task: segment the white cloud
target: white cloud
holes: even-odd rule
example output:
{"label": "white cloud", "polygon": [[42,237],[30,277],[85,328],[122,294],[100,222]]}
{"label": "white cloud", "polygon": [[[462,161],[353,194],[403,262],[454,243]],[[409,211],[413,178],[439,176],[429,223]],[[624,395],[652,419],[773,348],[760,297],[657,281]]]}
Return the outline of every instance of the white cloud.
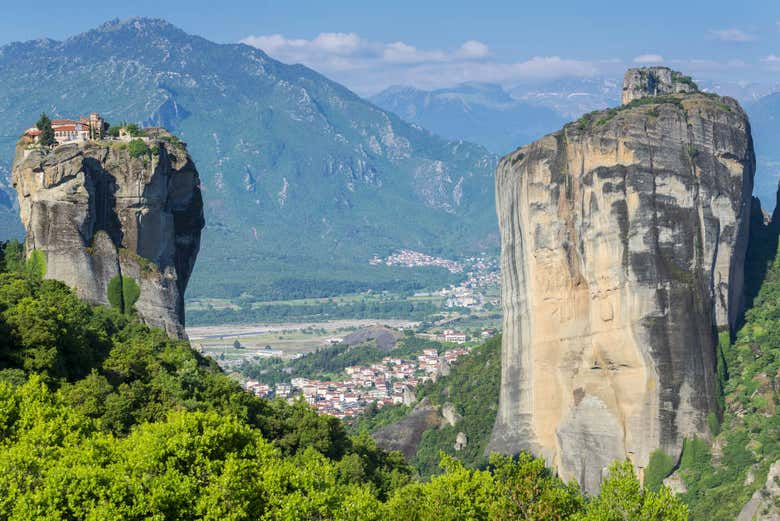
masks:
{"label": "white cloud", "polygon": [[670,60],[669,64],[681,71],[685,73],[705,74],[711,76],[716,76],[722,73],[733,73],[736,69],[744,70],[750,66],[744,60],[734,59],[721,61],[710,59],[691,58],[687,59],[678,59]]}
{"label": "white cloud", "polygon": [[323,51],[341,55],[349,55],[353,54],[361,48],[363,43],[360,37],[354,33],[321,33],[311,42],[314,47]]}
{"label": "white cloud", "polygon": [[[437,50],[423,50],[402,41],[387,43],[369,41],[354,33],[321,33],[311,40],[287,38],[281,34],[249,36],[240,41],[258,48],[283,61],[298,61],[305,64],[318,64],[323,60],[327,61],[334,56],[350,57],[358,59],[370,59],[393,63],[411,64],[415,63],[452,61],[459,59],[479,59],[488,57],[490,53],[489,47],[481,41],[469,40],[453,51]],[[348,70],[354,66],[345,65]]]}
{"label": "white cloud", "polygon": [[765,69],[775,72],[780,71],[780,56],[774,54],[770,54],[760,61],[765,64]]}
{"label": "white cloud", "polygon": [[311,40],[288,38],[281,34],[248,36],[240,42],[260,48],[273,57],[287,63],[302,63],[337,80],[362,93],[375,92],[391,84],[407,84],[423,88],[437,88],[464,81],[507,82],[540,79],[549,79],[566,76],[590,76],[599,72],[599,62],[582,61],[553,56],[539,56],[516,62],[498,62],[493,59],[488,45],[480,41],[469,39],[454,49],[421,49],[404,41],[386,42],[371,41],[354,33],[321,33]]}
{"label": "white cloud", "polygon": [[729,29],[711,30],[708,32],[717,39],[726,42],[748,42],[757,39],[754,35],[740,29],[734,28],[727,28]]}
{"label": "white cloud", "polygon": [[382,61],[398,64],[408,64],[428,62],[436,62],[445,61],[450,58],[446,52],[437,50],[427,51],[420,50],[414,46],[399,41],[384,45],[381,57]]}
{"label": "white cloud", "polygon": [[641,64],[659,63],[664,61],[663,55],[655,54],[644,54],[637,56],[633,59],[634,63]]}
{"label": "white cloud", "polygon": [[490,55],[489,47],[484,43],[474,40],[470,40],[463,43],[457,52],[457,56],[464,58],[484,58]]}

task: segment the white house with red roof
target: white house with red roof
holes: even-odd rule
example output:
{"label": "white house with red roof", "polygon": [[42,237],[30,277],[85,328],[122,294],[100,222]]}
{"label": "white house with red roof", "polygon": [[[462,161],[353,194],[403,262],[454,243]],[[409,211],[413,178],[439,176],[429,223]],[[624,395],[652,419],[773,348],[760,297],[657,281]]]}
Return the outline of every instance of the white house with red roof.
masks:
{"label": "white house with red roof", "polygon": [[[50,122],[54,131],[55,139],[58,145],[71,142],[81,142],[102,137],[105,122],[98,112],[92,112],[88,118],[82,116],[79,120],[71,119],[55,119]],[[25,132],[25,136],[31,139],[36,144],[40,139],[41,131],[33,126]]]}

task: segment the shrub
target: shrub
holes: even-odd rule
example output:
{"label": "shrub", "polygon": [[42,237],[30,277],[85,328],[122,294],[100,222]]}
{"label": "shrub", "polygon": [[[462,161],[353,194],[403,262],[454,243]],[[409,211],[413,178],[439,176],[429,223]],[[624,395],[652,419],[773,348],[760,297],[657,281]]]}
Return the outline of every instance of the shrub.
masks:
{"label": "shrub", "polygon": [[136,124],[134,123],[129,123],[131,124],[126,124],[124,127],[128,134],[132,137],[139,137],[143,136],[143,132],[141,128]]}
{"label": "shrub", "polygon": [[136,158],[149,155],[151,151],[147,144],[141,139],[132,139],[128,145],[128,149],[130,156]]}
{"label": "shrub", "polygon": [[10,272],[20,272],[24,266],[24,259],[23,246],[18,240],[12,239],[4,244],[2,259],[2,263],[0,266],[0,272],[3,269]]}
{"label": "shrub", "polygon": [[713,412],[709,412],[706,418],[709,430],[712,436],[717,436],[720,432],[720,424],[717,415]]}
{"label": "shrub", "polygon": [[31,252],[27,260],[26,266],[28,271],[35,276],[42,279],[46,273],[46,260],[42,251],[33,249]]}
{"label": "shrub", "polygon": [[140,296],[140,288],[137,283],[133,278],[119,275],[115,275],[109,282],[107,289],[107,297],[112,307],[125,314],[130,314],[133,310],[133,306]]}
{"label": "shrub", "polygon": [[672,74],[672,81],[675,83],[681,83],[690,86],[694,89],[698,91],[699,89],[698,85],[694,82],[690,76],[684,75],[678,72],[674,71]]}
{"label": "shrub", "polygon": [[39,120],[36,124],[36,128],[42,132],[39,139],[40,144],[44,146],[52,146],[56,144],[55,134],[52,126],[51,121],[45,113],[42,113]]}
{"label": "shrub", "polygon": [[656,492],[661,488],[664,479],[671,473],[675,465],[675,460],[661,449],[657,449],[651,453],[649,463],[645,472],[645,487],[649,490]]}

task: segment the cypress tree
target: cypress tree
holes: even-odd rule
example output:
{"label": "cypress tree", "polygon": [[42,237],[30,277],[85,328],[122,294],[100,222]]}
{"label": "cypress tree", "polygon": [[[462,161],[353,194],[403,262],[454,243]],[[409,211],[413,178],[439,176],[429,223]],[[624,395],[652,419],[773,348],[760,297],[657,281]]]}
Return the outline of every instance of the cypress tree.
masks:
{"label": "cypress tree", "polygon": [[52,126],[51,121],[45,113],[42,113],[39,119],[35,126],[41,131],[40,140],[40,144],[44,146],[52,146],[56,144],[55,134]]}

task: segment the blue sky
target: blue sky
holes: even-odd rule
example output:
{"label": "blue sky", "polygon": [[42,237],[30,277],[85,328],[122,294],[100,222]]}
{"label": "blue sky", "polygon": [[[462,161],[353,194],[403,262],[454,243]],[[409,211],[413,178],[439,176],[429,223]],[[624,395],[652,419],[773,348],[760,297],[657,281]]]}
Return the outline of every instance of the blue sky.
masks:
{"label": "blue sky", "polygon": [[38,0],[34,3],[13,2],[4,7],[0,25],[0,44],[43,37],[62,39],[97,26],[108,19],[141,16],[165,18],[186,31],[219,42],[245,42],[259,46],[281,61],[304,63],[367,95],[391,84],[411,84],[429,89],[472,80],[491,81],[507,85],[566,76],[619,75],[628,66],[661,62],[705,80],[780,84],[780,3],[769,0],[736,2],[721,0],[699,1],[614,2],[594,1],[434,1],[430,0],[379,2],[369,0],[269,1],[136,0],[126,3],[85,0],[73,3]]}

